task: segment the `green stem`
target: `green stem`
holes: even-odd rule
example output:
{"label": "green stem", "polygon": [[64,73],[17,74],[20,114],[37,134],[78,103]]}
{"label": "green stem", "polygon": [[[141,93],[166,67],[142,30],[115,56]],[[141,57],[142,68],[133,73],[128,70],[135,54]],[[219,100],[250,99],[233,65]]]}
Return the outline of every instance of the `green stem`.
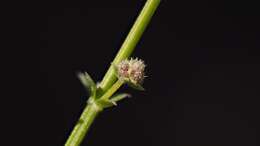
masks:
{"label": "green stem", "polygon": [[[79,120],[73,130],[66,143],[65,142],[65,146],[79,146],[86,134],[94,120],[100,111],[102,111],[102,107],[96,104],[94,99],[90,97],[90,99]],[[108,99],[123,85],[123,81],[119,80],[99,99],[104,99],[104,100]]]}
{"label": "green stem", "polygon": [[113,86],[107,90],[100,99],[108,99],[122,86],[124,82],[120,80],[116,80],[118,81],[114,83],[116,84],[111,85]]}
{"label": "green stem", "polygon": [[84,110],[79,120],[73,130],[71,134],[67,140],[65,144],[65,146],[79,146],[89,129],[94,120],[100,111],[99,108],[95,107],[98,105],[92,104],[88,104]]}
{"label": "green stem", "polygon": [[[147,0],[147,1],[141,12],[136,20],[127,37],[121,47],[119,51],[114,59],[112,63],[113,64],[115,65],[119,63],[123,60],[129,57],[132,53],[136,45],[140,39],[143,33],[149,22],[160,2],[160,0]],[[114,71],[113,66],[111,65],[108,70],[103,79],[100,85],[101,89],[104,91],[111,87],[116,80],[116,77]]]}
{"label": "green stem", "polygon": [[[126,39],[120,49],[118,53],[112,63],[112,64],[116,65],[117,64],[123,60],[129,57],[133,51],[136,45],[140,39],[151,18],[154,13],[160,2],[160,0],[147,0],[146,4],[145,5],[134,24],[129,33]],[[96,102],[92,100],[85,108],[79,120],[65,144],[65,146],[79,146],[89,129],[89,128],[98,114],[99,114],[103,108],[94,103]],[[101,88],[103,92],[102,93],[101,98],[103,99],[107,99],[112,96],[112,94],[122,85],[122,81],[119,81],[114,84],[117,78],[115,75],[114,70],[112,65],[111,65],[104,77],[100,85]]]}

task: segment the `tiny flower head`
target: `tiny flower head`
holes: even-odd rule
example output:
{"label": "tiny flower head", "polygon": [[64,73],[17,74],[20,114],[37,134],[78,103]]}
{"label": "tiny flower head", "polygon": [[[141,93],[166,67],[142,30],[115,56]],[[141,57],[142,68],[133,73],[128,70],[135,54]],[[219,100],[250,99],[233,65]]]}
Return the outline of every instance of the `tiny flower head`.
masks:
{"label": "tiny flower head", "polygon": [[129,68],[129,61],[128,60],[124,60],[122,61],[118,64],[117,69],[118,73],[117,73],[120,78],[128,78],[129,76],[129,72],[128,74]]}
{"label": "tiny flower head", "polygon": [[144,77],[144,72],[145,66],[144,61],[140,60],[136,58],[137,59],[133,59],[131,58],[129,62],[130,67],[129,74],[130,74],[129,77],[132,83],[133,82],[135,84],[142,84]]}
{"label": "tiny flower head", "polygon": [[133,84],[138,85],[142,84],[143,80],[145,76],[144,77],[144,72],[145,66],[144,61],[143,61],[140,59],[132,59],[132,58],[129,60],[124,60],[120,62],[117,66],[117,72],[118,78],[125,81],[130,82]]}

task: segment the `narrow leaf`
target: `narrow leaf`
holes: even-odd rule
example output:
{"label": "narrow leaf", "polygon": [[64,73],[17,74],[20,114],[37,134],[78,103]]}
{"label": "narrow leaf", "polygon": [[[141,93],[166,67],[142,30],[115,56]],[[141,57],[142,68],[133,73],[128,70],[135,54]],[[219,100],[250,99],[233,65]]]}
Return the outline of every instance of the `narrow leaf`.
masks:
{"label": "narrow leaf", "polygon": [[113,95],[110,100],[113,102],[117,102],[125,98],[130,97],[131,97],[131,95],[126,93],[122,93],[114,95]]}
{"label": "narrow leaf", "polygon": [[113,107],[111,106],[116,106],[116,103],[109,100],[107,100],[101,99],[103,100],[99,100],[95,101],[98,102],[96,103],[102,106],[104,108]]}
{"label": "narrow leaf", "polygon": [[145,90],[141,85],[137,84],[133,84],[133,83],[129,81],[125,82],[128,83],[126,84],[133,88],[141,91],[145,91]]}
{"label": "narrow leaf", "polygon": [[95,83],[87,72],[83,73],[78,73],[78,77],[81,82],[88,92],[89,92],[90,96],[91,96],[95,97],[96,95],[96,85]]}

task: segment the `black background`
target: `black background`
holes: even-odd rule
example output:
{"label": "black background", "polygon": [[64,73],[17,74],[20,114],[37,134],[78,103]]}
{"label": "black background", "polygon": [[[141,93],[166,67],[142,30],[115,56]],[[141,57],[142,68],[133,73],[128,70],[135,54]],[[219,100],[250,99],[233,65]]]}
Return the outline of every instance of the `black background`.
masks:
{"label": "black background", "polygon": [[[144,145],[155,146],[232,146],[255,146],[259,143],[259,139],[256,135],[259,129],[259,106],[258,99],[260,95],[259,89],[260,73],[259,67],[260,57],[258,50],[260,46],[259,19],[257,4],[249,1],[245,2],[194,0],[179,1],[169,0],[163,0],[132,56],[144,59],[147,65],[146,73],[149,77],[144,81],[145,92],[140,92],[124,87],[123,90],[132,94],[133,98],[122,101],[118,107],[106,110],[96,120],[82,145],[101,146],[105,145],[122,146]],[[96,81],[100,81],[118,50],[138,14],[145,2],[144,0],[98,1],[86,1],[80,3],[64,2],[56,3],[44,1],[33,6],[34,10],[30,12],[31,18],[22,22],[32,28],[35,46],[32,50],[25,49],[16,53],[16,59],[12,60],[16,65],[11,67],[17,70],[15,74],[22,81],[9,84],[14,90],[9,93],[10,97],[18,95],[13,104],[15,110],[10,110],[13,127],[20,127],[10,134],[14,142],[24,141],[28,145],[56,146],[63,145],[66,139],[85,105],[87,94],[74,74],[78,71],[87,71]]]}

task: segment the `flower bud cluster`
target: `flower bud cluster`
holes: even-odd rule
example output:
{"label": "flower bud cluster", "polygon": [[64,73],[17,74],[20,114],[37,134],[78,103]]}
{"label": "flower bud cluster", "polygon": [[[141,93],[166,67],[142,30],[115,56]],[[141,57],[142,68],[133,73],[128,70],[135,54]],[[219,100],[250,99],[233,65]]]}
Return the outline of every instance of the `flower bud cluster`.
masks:
{"label": "flower bud cluster", "polygon": [[139,59],[136,58],[136,59],[131,58],[130,60],[124,60],[120,62],[117,66],[117,74],[119,79],[130,82],[134,84],[142,84],[144,77],[145,77],[144,74],[145,65],[143,60]]}

